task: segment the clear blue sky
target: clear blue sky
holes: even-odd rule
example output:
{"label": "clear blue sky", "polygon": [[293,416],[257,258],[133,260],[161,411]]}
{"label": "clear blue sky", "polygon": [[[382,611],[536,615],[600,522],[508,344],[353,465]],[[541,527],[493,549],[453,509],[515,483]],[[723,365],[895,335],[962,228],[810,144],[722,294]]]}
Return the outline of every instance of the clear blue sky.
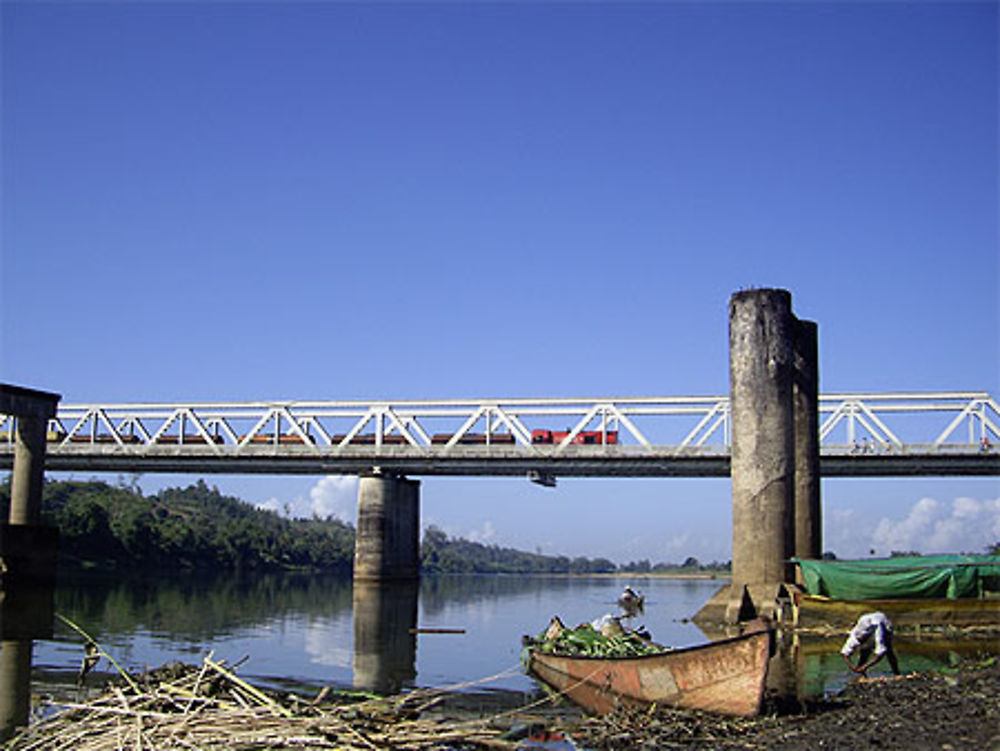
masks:
{"label": "clear blue sky", "polygon": [[[1000,265],[998,261],[998,18],[996,2],[686,3],[35,3],[2,4],[2,251],[0,262],[0,380],[59,391],[66,402],[722,394],[728,389],[727,303],[734,290],[753,286],[787,287],[799,316],[819,322],[822,391],[1000,390]],[[422,518],[455,534],[546,552],[660,560],[729,558],[729,482],[709,480],[566,480],[553,492],[519,480],[425,479]],[[824,481],[827,547],[845,556],[896,545],[974,549],[1000,536],[1000,486],[993,480]],[[314,503],[351,518],[353,484],[331,478],[209,477],[227,492],[308,512]],[[188,479],[146,476],[146,489]]]}

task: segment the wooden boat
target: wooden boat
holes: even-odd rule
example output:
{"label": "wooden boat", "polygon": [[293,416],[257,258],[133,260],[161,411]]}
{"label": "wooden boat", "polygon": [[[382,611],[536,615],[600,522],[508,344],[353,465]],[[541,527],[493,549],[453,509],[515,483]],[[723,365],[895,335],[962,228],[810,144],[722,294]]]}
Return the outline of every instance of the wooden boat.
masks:
{"label": "wooden boat", "polygon": [[531,650],[528,655],[528,671],[593,714],[605,714],[622,705],[640,706],[658,704],[740,716],[752,716],[760,713],[764,693],[769,659],[773,648],[773,629],[764,621],[750,624],[743,635],[692,647],[632,658],[609,658],[566,656]]}
{"label": "wooden boat", "polygon": [[1000,628],[1000,597],[974,598],[959,598],[842,600],[807,594],[796,588],[792,590],[793,596],[793,624],[796,629],[811,631],[835,630],[839,632],[850,628],[862,614],[874,611],[884,612],[896,628],[918,628],[926,626],[981,627],[991,626]]}

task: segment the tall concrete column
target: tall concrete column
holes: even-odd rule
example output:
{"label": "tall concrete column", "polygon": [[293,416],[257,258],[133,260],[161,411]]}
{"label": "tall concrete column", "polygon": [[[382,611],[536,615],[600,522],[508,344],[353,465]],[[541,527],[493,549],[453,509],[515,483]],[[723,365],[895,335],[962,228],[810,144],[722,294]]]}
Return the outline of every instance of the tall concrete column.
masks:
{"label": "tall concrete column", "polygon": [[794,473],[794,434],[792,394],[794,317],[791,311],[791,296],[786,290],[758,289],[735,293],[730,300],[730,397],[732,425],[731,473],[733,542],[731,594],[725,617],[731,622],[755,613],[771,613],[779,585],[788,580],[788,559],[794,546],[792,511]]}
{"label": "tall concrete column", "polygon": [[794,345],[794,369],[793,392],[795,475],[794,494],[794,556],[802,558],[819,559],[822,553],[819,435],[818,339],[816,322],[798,320]]}
{"label": "tall concrete column", "polygon": [[47,418],[34,415],[22,415],[17,418],[17,425],[11,485],[11,493],[9,523],[15,525],[33,525],[39,523],[41,516],[41,502],[45,459]]}
{"label": "tall concrete column", "polygon": [[395,475],[373,474],[361,476],[359,484],[358,517],[354,566],[354,579],[370,581],[416,579],[419,575],[419,482]]}
{"label": "tall concrete column", "polygon": [[28,726],[30,706],[30,680],[33,644],[31,640],[2,640],[0,644],[0,744],[10,738],[18,727]]}
{"label": "tall concrete column", "polygon": [[55,416],[60,395],[7,384],[0,384],[0,414],[16,416],[17,424],[11,488],[11,502],[8,523],[15,525],[26,525],[37,524],[40,518],[46,444],[47,421]]}

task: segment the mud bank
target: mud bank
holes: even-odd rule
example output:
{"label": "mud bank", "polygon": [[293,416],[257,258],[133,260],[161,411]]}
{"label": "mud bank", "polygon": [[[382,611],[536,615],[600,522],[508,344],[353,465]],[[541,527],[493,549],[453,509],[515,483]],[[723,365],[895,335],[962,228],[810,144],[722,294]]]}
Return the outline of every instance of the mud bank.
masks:
{"label": "mud bank", "polygon": [[948,673],[915,674],[893,678],[860,678],[849,684],[841,694],[809,704],[799,712],[769,714],[755,719],[733,719],[704,714],[660,709],[654,712],[623,713],[583,722],[573,733],[578,746],[596,751],[615,749],[781,749],[787,751],[813,751],[820,748],[847,751],[862,748],[907,751],[923,749],[1000,751],[1000,665],[994,662],[987,666],[968,667]]}

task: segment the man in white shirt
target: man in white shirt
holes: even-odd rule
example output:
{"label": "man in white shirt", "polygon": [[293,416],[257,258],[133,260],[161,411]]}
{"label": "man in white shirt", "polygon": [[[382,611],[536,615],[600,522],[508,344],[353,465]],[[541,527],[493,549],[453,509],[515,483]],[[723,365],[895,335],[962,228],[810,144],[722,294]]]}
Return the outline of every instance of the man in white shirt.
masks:
{"label": "man in white shirt", "polygon": [[[900,674],[897,659],[892,647],[892,623],[881,611],[862,614],[851,631],[841,651],[842,656],[853,672],[865,675],[867,670],[881,660],[883,656],[887,658],[895,676]],[[851,661],[851,656],[860,646],[859,663],[856,667]]]}

